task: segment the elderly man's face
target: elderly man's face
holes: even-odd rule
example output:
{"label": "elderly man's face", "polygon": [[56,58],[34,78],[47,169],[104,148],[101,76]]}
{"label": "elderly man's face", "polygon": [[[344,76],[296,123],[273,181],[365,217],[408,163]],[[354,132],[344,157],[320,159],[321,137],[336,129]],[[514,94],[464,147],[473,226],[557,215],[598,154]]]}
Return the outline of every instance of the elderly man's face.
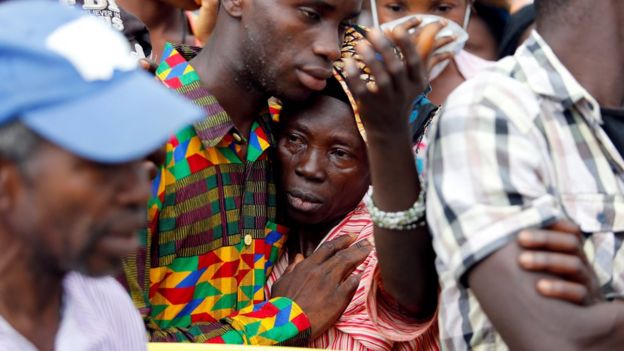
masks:
{"label": "elderly man's face", "polygon": [[145,209],[149,195],[149,185],[147,173],[140,162],[117,165],[102,165],[79,158],[47,142],[43,142],[32,157],[20,169],[14,166],[12,190],[9,207],[2,212],[7,215],[8,231],[27,248],[32,251],[34,259],[42,262],[47,269],[60,273],[77,270],[89,275],[96,276],[113,273],[119,268],[122,258],[136,250],[138,245],[137,231],[146,226],[146,215]]}

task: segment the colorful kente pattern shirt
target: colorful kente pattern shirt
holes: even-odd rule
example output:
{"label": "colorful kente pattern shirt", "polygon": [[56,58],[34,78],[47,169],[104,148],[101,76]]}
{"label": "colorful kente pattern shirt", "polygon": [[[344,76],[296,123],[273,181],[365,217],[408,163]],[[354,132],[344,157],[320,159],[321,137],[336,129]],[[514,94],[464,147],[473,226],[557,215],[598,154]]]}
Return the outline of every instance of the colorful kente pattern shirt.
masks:
{"label": "colorful kente pattern shirt", "polygon": [[[205,109],[207,115],[205,119],[178,132],[166,145],[166,161],[153,183],[152,196],[148,206],[149,225],[143,237],[145,249],[127,260],[125,266],[126,280],[134,302],[141,311],[152,341],[181,341],[270,345],[305,342],[309,334],[309,321],[298,305],[288,298],[281,297],[268,300],[264,292],[267,277],[280,254],[285,241],[284,228],[274,224],[276,213],[275,185],[270,156],[274,142],[271,133],[271,118],[268,111],[254,121],[248,140],[239,133],[230,118],[217,101],[200,83],[199,75],[187,61],[197,53],[190,47],[167,45],[163,54],[163,61],[157,71],[158,78]],[[240,151],[245,142],[248,146],[246,156]]]}

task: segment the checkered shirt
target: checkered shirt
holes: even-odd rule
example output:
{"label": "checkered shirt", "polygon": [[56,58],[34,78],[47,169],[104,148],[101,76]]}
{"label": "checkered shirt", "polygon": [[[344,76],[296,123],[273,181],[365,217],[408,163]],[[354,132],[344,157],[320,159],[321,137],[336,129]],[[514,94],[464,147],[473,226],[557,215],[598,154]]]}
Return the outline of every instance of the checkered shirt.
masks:
{"label": "checkered shirt", "polygon": [[466,272],[489,255],[513,241],[520,230],[545,226],[560,218],[572,219],[585,233],[585,251],[599,278],[604,294],[620,297],[624,291],[624,214],[623,179],[624,161],[601,127],[602,121],[598,104],[562,64],[537,32],[533,32],[529,40],[520,48],[515,56],[502,60],[492,69],[463,84],[450,96],[432,133],[433,139],[428,151],[427,217],[434,236],[434,246],[438,256],[436,264],[442,285],[440,323],[442,348],[446,350],[506,350],[507,346],[486,316],[466,282]]}
{"label": "checkered shirt", "polygon": [[[281,297],[268,300],[264,293],[264,285],[286,239],[283,228],[273,223],[276,215],[276,195],[270,154],[272,150],[271,118],[268,112],[256,119],[252,127],[249,140],[243,138],[213,95],[200,85],[199,76],[188,61],[197,52],[190,48],[167,45],[157,75],[164,84],[189,98],[206,111],[205,119],[178,132],[166,145],[166,161],[153,183],[152,195],[148,207],[149,226],[143,237],[145,251],[129,258],[125,265],[126,281],[134,302],[142,313],[152,341],[183,341],[266,345],[304,342],[309,333],[309,321],[298,305],[288,298]],[[248,144],[246,159],[241,152],[242,143]]]}

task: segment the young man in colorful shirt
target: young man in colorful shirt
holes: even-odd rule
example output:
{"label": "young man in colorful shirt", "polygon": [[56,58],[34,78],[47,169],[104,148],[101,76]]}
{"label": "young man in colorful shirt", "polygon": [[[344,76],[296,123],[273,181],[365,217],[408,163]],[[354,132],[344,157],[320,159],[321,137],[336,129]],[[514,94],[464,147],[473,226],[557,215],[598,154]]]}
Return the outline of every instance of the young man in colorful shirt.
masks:
{"label": "young man in colorful shirt", "polygon": [[[428,153],[428,221],[433,234],[442,289],[440,317],[441,342],[444,350],[620,350],[624,342],[624,304],[624,160],[617,150],[619,137],[605,128],[616,111],[620,116],[624,99],[624,53],[623,34],[624,2],[607,0],[536,0],[537,28],[513,56],[498,62],[494,70],[485,72],[462,85],[450,96],[432,133],[434,137]],[[547,298],[552,289],[551,274],[537,274],[521,270],[518,261],[529,271],[547,261],[539,254],[518,257],[519,249],[516,240],[523,241],[528,229],[543,227],[562,220],[569,220],[579,227],[578,245],[568,245],[572,252],[587,253],[586,267],[579,265],[551,272],[571,276],[585,269],[593,273],[599,295],[585,307]],[[552,244],[559,235],[551,234],[541,240]]]}
{"label": "young man in colorful shirt", "polygon": [[[257,344],[297,343],[319,334],[333,324],[348,303],[358,281],[339,278],[322,284],[301,273],[296,277],[285,275],[282,291],[274,291],[272,300],[264,294],[265,281],[285,242],[284,229],[276,224],[276,201],[272,162],[273,146],[272,121],[267,109],[267,99],[272,96],[288,100],[301,100],[324,87],[331,74],[332,62],[339,58],[341,39],[347,26],[359,13],[361,2],[357,0],[294,1],[258,0],[239,1],[225,0],[221,2],[214,31],[203,50],[168,46],[157,74],[164,84],[192,100],[206,111],[205,119],[179,132],[167,145],[166,161],[153,185],[153,196],[149,204],[149,226],[144,236],[145,249],[126,261],[126,279],[134,301],[141,311],[153,341],[180,341]],[[348,274],[370,251],[370,245],[360,245],[344,250],[353,239],[343,238],[329,244],[314,257],[316,263],[310,269],[326,266]]]}

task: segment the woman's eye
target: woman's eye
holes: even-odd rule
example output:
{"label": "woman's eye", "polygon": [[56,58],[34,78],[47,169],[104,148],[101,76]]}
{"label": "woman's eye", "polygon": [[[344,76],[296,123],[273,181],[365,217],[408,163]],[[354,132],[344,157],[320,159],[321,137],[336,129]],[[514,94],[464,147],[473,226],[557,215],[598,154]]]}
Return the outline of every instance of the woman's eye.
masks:
{"label": "woman's eye", "polygon": [[447,13],[453,9],[452,5],[444,4],[436,7],[436,11],[440,13]]}
{"label": "woman's eye", "polygon": [[337,149],[333,151],[333,153],[336,157],[341,158],[347,158],[351,155],[349,153],[345,151],[340,149]]}
{"label": "woman's eye", "polygon": [[404,9],[403,5],[394,3],[392,3],[385,6],[391,11],[394,12],[402,12]]}
{"label": "woman's eye", "polygon": [[287,140],[291,143],[298,143],[300,140],[301,139],[297,136],[292,134],[287,136]]}

